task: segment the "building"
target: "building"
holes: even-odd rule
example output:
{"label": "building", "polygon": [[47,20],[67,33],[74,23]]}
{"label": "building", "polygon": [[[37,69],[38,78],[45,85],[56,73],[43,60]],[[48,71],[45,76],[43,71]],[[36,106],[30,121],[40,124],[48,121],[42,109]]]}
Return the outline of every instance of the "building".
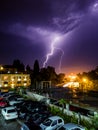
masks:
{"label": "building", "polygon": [[41,89],[46,90],[51,88],[51,81],[41,81],[40,86]]}
{"label": "building", "polygon": [[13,88],[17,87],[21,87],[22,86],[27,87],[31,85],[31,82],[30,75],[26,73],[22,72],[17,72],[17,69],[10,67],[12,68],[5,68],[1,66],[0,69],[0,88],[9,87]]}

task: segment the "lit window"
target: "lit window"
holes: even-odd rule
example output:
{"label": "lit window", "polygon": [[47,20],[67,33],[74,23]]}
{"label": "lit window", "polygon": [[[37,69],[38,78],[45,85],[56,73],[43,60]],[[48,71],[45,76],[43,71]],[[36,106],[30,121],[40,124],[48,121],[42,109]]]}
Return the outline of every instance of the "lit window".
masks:
{"label": "lit window", "polygon": [[25,76],[24,81],[26,81],[27,80]]}
{"label": "lit window", "polygon": [[24,86],[28,85],[26,84],[28,83],[24,83]]}
{"label": "lit window", "polygon": [[7,72],[10,73],[10,71]]}
{"label": "lit window", "polygon": [[19,79],[18,77],[18,81],[21,81],[20,77]]}
{"label": "lit window", "polygon": [[8,76],[4,76],[4,80],[8,79]]}
{"label": "lit window", "polygon": [[13,83],[12,82],[11,87],[14,87],[16,85]]}
{"label": "lit window", "polygon": [[13,81],[14,81],[14,78],[10,79]]}
{"label": "lit window", "polygon": [[5,87],[9,86],[7,85],[9,84],[4,84]]}

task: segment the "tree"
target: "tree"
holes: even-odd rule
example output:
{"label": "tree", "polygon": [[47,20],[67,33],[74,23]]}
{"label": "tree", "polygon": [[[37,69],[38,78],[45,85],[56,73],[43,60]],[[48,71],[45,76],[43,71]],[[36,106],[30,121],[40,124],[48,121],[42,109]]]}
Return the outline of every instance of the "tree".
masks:
{"label": "tree", "polygon": [[54,67],[48,66],[47,69],[48,78],[51,82],[52,80],[52,85],[55,85],[56,84],[57,74],[56,75],[55,68]]}
{"label": "tree", "polygon": [[59,84],[64,82],[65,74],[61,73],[57,75],[57,83],[59,83]]}
{"label": "tree", "polygon": [[57,76],[55,72],[55,69],[53,67],[49,66],[46,68],[42,68],[40,72],[41,78],[41,80],[52,81],[52,83],[55,83]]}
{"label": "tree", "polygon": [[36,88],[39,86],[40,76],[40,71],[39,64],[38,60],[35,60],[33,68],[33,72],[31,76],[31,81],[34,85],[35,89]]}
{"label": "tree", "polygon": [[21,71],[24,72],[25,71],[25,67],[23,63],[21,63],[19,69],[20,73]]}
{"label": "tree", "polygon": [[39,67],[39,63],[38,60],[35,60],[33,70],[35,78],[39,73],[40,69]]}
{"label": "tree", "polygon": [[27,65],[26,68],[27,73],[31,73],[31,69],[29,65]]}
{"label": "tree", "polygon": [[49,75],[46,68],[42,68],[40,71],[41,80],[44,81],[48,81],[50,79],[49,76]]}
{"label": "tree", "polygon": [[65,99],[61,99],[60,98],[59,103],[62,107],[62,113],[64,113],[64,110],[66,102]]}
{"label": "tree", "polygon": [[16,70],[20,72],[21,72],[25,71],[25,67],[23,63],[19,62],[21,61],[17,59],[13,61],[13,67],[18,69]]}

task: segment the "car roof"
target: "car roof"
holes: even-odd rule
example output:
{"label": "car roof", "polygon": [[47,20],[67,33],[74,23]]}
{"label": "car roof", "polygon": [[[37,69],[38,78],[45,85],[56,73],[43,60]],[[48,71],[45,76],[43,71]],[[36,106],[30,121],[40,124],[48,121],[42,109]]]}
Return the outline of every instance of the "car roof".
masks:
{"label": "car roof", "polygon": [[80,125],[72,123],[66,123],[68,124],[64,124],[63,127],[69,129],[71,129],[76,127],[85,128]]}
{"label": "car roof", "polygon": [[52,117],[47,118],[51,120],[62,119],[61,117],[57,116],[50,116]]}

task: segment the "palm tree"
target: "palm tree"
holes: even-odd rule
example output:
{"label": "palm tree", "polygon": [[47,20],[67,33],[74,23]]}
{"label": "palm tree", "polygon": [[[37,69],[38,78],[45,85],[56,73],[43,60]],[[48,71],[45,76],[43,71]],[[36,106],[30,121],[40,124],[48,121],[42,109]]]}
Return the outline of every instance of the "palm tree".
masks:
{"label": "palm tree", "polygon": [[65,99],[61,99],[60,98],[59,103],[62,107],[62,113],[64,113],[65,103],[66,105],[66,100]]}

